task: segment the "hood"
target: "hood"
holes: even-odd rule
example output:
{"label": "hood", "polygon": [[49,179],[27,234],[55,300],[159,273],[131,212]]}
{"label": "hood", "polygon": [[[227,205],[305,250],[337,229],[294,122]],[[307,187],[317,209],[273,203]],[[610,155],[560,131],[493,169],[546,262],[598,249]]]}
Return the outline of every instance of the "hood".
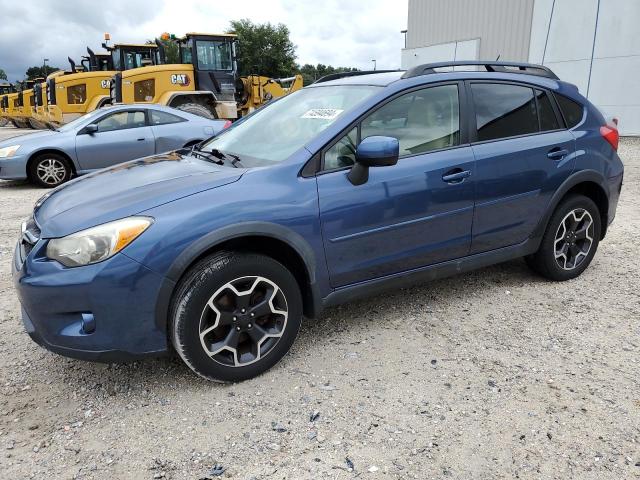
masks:
{"label": "hood", "polygon": [[[0,148],[1,148],[18,144],[22,146],[25,145],[29,145],[33,141],[40,141],[42,138],[60,135],[60,132],[55,131],[51,130],[46,130],[42,131],[36,132],[23,135],[19,135],[0,142]],[[21,153],[20,149],[17,153]]]}
{"label": "hood", "polygon": [[43,238],[52,238],[64,236],[90,227],[140,213],[151,208],[194,194],[237,181],[246,170],[222,166],[175,152],[128,162],[84,176],[67,183],[48,193],[37,202],[34,211],[35,219],[41,229]]}

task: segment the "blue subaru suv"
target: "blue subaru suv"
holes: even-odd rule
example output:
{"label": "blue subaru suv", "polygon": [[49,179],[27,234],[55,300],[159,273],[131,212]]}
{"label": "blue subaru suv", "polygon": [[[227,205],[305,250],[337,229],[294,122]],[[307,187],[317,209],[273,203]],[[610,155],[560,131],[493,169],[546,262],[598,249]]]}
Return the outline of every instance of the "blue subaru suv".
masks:
{"label": "blue subaru suv", "polygon": [[428,280],[520,257],[538,274],[556,282],[575,278],[588,267],[615,214],[623,178],[623,166],[617,154],[618,131],[574,86],[559,80],[548,68],[529,64],[461,62],[423,65],[405,72],[351,73],[331,76],[275,102],[198,147],[131,161],[75,180],[43,196],[23,225],[14,260],[14,277],[27,333],[39,344],[64,356],[103,361],[118,361],[175,351],[195,373],[214,381],[238,381],[258,375],[277,363],[292,346],[303,316],[314,318],[326,307],[410,283]]}

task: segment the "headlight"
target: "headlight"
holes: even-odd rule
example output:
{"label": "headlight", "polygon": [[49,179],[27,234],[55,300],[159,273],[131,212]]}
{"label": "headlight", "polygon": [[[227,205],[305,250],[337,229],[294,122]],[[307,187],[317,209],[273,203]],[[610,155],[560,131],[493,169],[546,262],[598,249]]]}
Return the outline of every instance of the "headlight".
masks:
{"label": "headlight", "polygon": [[55,260],[68,267],[74,267],[96,263],[108,259],[127,246],[148,228],[154,220],[149,217],[130,217],[101,225],[57,239],[53,239],[48,242],[46,253],[48,258]]}
{"label": "headlight", "polygon": [[13,145],[8,147],[0,148],[0,158],[7,158],[13,156],[20,147],[20,145]]}

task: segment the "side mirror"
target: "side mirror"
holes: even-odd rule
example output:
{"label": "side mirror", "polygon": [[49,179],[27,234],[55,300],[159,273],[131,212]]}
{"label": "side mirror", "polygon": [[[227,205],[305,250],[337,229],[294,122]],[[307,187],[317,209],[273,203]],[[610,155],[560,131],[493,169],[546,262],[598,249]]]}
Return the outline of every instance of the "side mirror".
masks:
{"label": "side mirror", "polygon": [[363,139],[357,148],[356,153],[355,163],[348,175],[349,181],[354,185],[361,185],[368,181],[370,167],[374,167],[391,166],[397,163],[399,155],[399,143],[396,138],[383,136],[372,136]]}
{"label": "side mirror", "polygon": [[86,126],[85,126],[81,133],[92,135],[97,132],[98,132],[99,128],[97,124],[90,124]]}

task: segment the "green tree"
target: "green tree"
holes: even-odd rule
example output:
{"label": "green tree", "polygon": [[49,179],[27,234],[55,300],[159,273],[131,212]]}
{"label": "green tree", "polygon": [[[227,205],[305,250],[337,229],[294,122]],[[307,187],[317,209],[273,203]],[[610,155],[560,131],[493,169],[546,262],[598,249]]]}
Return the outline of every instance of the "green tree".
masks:
{"label": "green tree", "polygon": [[4,70],[2,69],[0,69],[0,80],[8,80],[7,76]]}
{"label": "green tree", "polygon": [[35,66],[28,68],[25,74],[28,80],[39,78],[46,78],[50,74],[56,71],[61,70],[57,67],[54,67],[47,65],[43,66]]}
{"label": "green tree", "polygon": [[238,37],[237,55],[238,59],[238,69],[241,76],[256,74],[277,78],[290,76],[297,70],[295,46],[289,37],[290,33],[288,27],[283,24],[274,25],[270,23],[256,24],[247,19],[231,21],[231,25],[227,33],[235,33]]}
{"label": "green tree", "polygon": [[321,77],[336,73],[358,71],[358,68],[346,67],[334,67],[321,64],[316,65],[306,64],[302,66],[298,66],[297,72],[303,76],[305,86],[311,84]]}

